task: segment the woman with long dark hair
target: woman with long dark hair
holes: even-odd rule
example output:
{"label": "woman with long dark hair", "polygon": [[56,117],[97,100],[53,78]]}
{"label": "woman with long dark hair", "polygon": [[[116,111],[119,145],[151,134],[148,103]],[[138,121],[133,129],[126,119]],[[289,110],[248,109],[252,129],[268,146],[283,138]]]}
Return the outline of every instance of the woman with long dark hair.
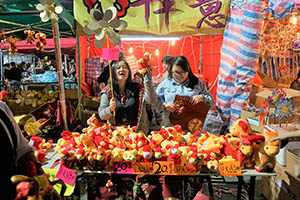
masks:
{"label": "woman with long dark hair", "polygon": [[[128,64],[125,60],[121,60],[112,64],[112,78],[113,96],[112,94],[110,80],[108,80],[108,86],[102,90],[101,95],[101,100],[100,105],[98,111],[99,115],[102,120],[108,120],[111,124],[118,125],[125,125],[138,126],[138,130],[142,130],[147,135],[149,123],[147,119],[147,115],[145,109],[145,103],[156,103],[157,99],[156,95],[155,90],[152,84],[152,72],[150,68],[147,68],[147,72],[144,78],[144,85],[140,85],[132,81],[132,76],[130,68]],[[112,114],[115,113],[115,116]]]}
{"label": "woman with long dark hair", "polygon": [[196,77],[193,73],[190,67],[188,60],[183,56],[177,56],[174,60],[173,64],[171,66],[168,79],[167,79],[160,83],[156,90],[158,98],[158,104],[161,109],[163,109],[162,126],[174,126],[170,123],[169,118],[170,112],[175,112],[177,108],[173,103],[176,95],[184,96],[192,98],[192,102],[196,104],[196,103],[203,102],[213,106],[214,102],[213,98],[210,93],[206,88],[203,82]]}

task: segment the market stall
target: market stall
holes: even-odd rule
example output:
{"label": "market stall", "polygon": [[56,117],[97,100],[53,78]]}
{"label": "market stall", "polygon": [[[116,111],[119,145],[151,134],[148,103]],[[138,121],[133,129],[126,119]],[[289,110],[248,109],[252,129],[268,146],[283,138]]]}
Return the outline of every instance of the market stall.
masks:
{"label": "market stall", "polygon": [[[299,70],[299,43],[298,36],[299,28],[297,20],[299,1],[225,1],[175,1],[137,1],[133,2],[127,1],[74,1],[74,13],[77,24],[77,57],[78,83],[82,89],[78,91],[80,110],[83,106],[92,107],[91,102],[81,102],[81,90],[89,96],[93,93],[93,82],[97,77],[101,59],[108,63],[110,84],[105,89],[109,100],[114,99],[111,61],[119,60],[119,51],[123,52],[133,71],[146,70],[151,66],[153,73],[153,80],[159,80],[164,72],[161,61],[163,55],[181,55],[189,58],[191,71],[198,77],[208,81],[205,87],[213,94],[217,106],[210,109],[209,95],[205,95],[203,102],[192,103],[194,99],[184,96],[176,95],[173,102],[177,112],[171,112],[168,118],[174,125],[147,132],[139,131],[139,124],[132,126],[128,123],[116,126],[99,120],[97,112],[85,120],[87,125],[80,131],[63,131],[57,143],[33,134],[29,143],[35,148],[37,157],[41,163],[50,162],[44,166],[46,173],[51,174],[50,180],[62,180],[67,187],[68,192],[60,195],[86,195],[90,199],[112,198],[163,199],[169,198],[188,199],[214,198],[220,184],[225,184],[225,191],[231,191],[228,186],[232,182],[237,185],[236,194],[237,199],[244,199],[242,188],[246,188],[248,199],[256,199],[255,190],[256,177],[262,177],[262,193],[268,199],[296,199],[300,198],[296,185],[299,185],[299,151],[295,147],[299,147],[299,92],[288,88],[290,78],[294,78]],[[145,34],[151,41],[130,41]],[[201,187],[204,179],[208,186],[208,191],[205,195]],[[109,107],[108,115],[115,118],[116,112]],[[290,18],[276,21],[275,16]],[[158,36],[164,36],[163,41],[157,41]],[[176,39],[165,39],[171,36],[181,37]],[[144,94],[139,89],[139,98]],[[228,176],[234,181],[225,181]],[[77,188],[87,188],[83,192]],[[121,71],[120,76],[127,74]],[[173,72],[178,74],[187,72]],[[62,191],[56,186],[57,191]]]}

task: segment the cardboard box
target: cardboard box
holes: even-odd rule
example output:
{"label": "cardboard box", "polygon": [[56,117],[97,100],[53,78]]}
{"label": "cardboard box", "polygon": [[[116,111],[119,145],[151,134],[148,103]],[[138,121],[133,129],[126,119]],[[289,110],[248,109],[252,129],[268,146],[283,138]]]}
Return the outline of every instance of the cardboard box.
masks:
{"label": "cardboard box", "polygon": [[277,163],[276,164],[274,171],[276,172],[276,177],[262,177],[261,188],[262,194],[269,200],[283,200],[281,199],[288,200],[296,200],[300,199],[300,191],[299,189],[300,179],[293,176],[287,172],[287,168]]}
{"label": "cardboard box", "polygon": [[262,133],[264,130],[264,128],[261,122],[260,123],[260,119],[259,115],[257,115],[253,112],[245,110],[242,110],[241,113],[241,118],[246,119],[248,120],[251,126],[251,129],[254,131]]}
{"label": "cardboard box", "polygon": [[[283,88],[283,89],[286,93],[287,97],[292,99],[295,105],[295,107],[300,107],[300,91],[291,89],[289,88]],[[272,95],[272,90],[266,90],[266,89],[261,92],[257,93],[256,96],[264,98],[268,98],[267,97]]]}
{"label": "cardboard box", "polygon": [[287,172],[292,175],[298,178],[300,178],[300,141],[299,143],[299,147],[296,149],[290,149],[286,151],[286,164]]}
{"label": "cardboard box", "polygon": [[270,90],[267,88],[261,87],[253,85],[252,84],[249,96],[249,100],[250,104],[254,105],[257,108],[261,108],[265,100],[263,97],[256,96],[256,94],[262,92],[262,91],[268,89],[266,90]]}
{"label": "cardboard box", "polygon": [[[251,126],[251,128],[253,131],[260,132],[260,133],[264,132],[264,127],[262,123],[260,122],[260,118],[259,114],[256,113],[251,111],[245,110],[243,109],[241,112],[241,118],[246,119],[248,120]],[[275,116],[271,116],[269,117],[265,117],[266,124],[273,124],[279,120],[277,120],[273,117]],[[286,119],[282,119],[282,123],[290,122],[294,119],[294,115],[293,115]]]}
{"label": "cardboard box", "polygon": [[[300,148],[300,142],[298,141],[290,141],[289,143],[282,148],[281,148],[279,152],[276,156],[276,160],[280,165],[285,166],[286,166],[287,160],[287,155],[286,155],[288,150],[291,149]],[[269,130],[263,130],[266,131],[270,131],[277,132],[282,135],[288,134],[289,132],[290,131],[280,127],[278,127],[278,124],[273,124],[269,125],[266,125],[266,128]],[[299,134],[300,136],[300,130],[298,130]],[[291,124],[290,126],[292,126]],[[294,132],[293,130],[292,132]]]}
{"label": "cardboard box", "polygon": [[261,72],[257,71],[257,75],[261,78],[262,82],[262,86],[270,88],[276,88],[277,86],[277,82],[274,80],[269,76],[268,76],[265,74]]}
{"label": "cardboard box", "polygon": [[290,181],[289,176],[286,171],[286,167],[281,165],[277,162],[275,167],[274,170],[276,173],[276,178],[280,180],[281,181],[283,181],[289,185],[290,185]]}
{"label": "cardboard box", "polygon": [[286,78],[280,77],[278,80],[277,85],[278,87],[283,88],[289,88],[291,83],[292,83],[293,80],[291,80]]}
{"label": "cardboard box", "polygon": [[261,186],[261,190],[264,197],[269,200],[299,200],[300,196],[299,184],[300,184],[299,180],[294,179],[292,178],[290,182],[292,183],[288,184],[283,180],[281,180],[277,177],[262,177]]}

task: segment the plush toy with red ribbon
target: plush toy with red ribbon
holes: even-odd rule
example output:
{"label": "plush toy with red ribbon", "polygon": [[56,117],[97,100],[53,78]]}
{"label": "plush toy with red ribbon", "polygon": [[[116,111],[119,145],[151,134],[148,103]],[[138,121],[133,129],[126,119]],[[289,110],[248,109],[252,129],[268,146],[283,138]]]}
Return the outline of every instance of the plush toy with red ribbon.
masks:
{"label": "plush toy with red ribbon", "polygon": [[151,67],[152,54],[148,53],[150,52],[145,52],[143,57],[138,60],[137,63],[139,64],[142,69],[138,71],[140,72],[138,73],[145,74],[147,72],[146,68]]}

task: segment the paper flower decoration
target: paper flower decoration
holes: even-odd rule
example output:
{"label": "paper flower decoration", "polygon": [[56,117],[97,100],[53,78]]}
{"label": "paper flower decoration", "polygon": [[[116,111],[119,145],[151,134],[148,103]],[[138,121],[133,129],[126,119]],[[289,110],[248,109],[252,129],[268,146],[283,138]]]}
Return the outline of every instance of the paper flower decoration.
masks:
{"label": "paper flower decoration", "polygon": [[58,16],[56,15],[62,13],[63,9],[61,5],[55,6],[55,4],[56,0],[40,0],[40,2],[41,3],[37,4],[36,9],[41,12],[40,15],[40,17],[42,22],[47,22],[49,19],[58,21]]}
{"label": "paper flower decoration", "polygon": [[292,100],[293,99],[287,98],[284,99],[284,100],[276,104],[276,108],[274,112],[275,116],[280,120],[282,120],[283,116],[285,118],[288,118],[292,114],[295,109],[295,106]]}
{"label": "paper flower decoration", "polygon": [[120,35],[115,32],[115,30],[119,31],[124,30],[128,26],[127,22],[123,20],[115,19],[117,14],[117,10],[114,6],[110,7],[105,11],[104,15],[98,10],[97,9],[93,9],[90,11],[90,15],[93,21],[93,22],[88,23],[84,28],[84,32],[89,35],[95,35],[95,45],[100,48],[103,47],[106,42],[105,33],[107,36],[114,45],[117,45],[121,43],[121,40]]}
{"label": "paper flower decoration", "polygon": [[272,91],[272,95],[267,98],[267,100],[270,106],[271,105],[275,105],[285,99],[286,95],[287,96],[285,92],[282,88],[277,88]]}

